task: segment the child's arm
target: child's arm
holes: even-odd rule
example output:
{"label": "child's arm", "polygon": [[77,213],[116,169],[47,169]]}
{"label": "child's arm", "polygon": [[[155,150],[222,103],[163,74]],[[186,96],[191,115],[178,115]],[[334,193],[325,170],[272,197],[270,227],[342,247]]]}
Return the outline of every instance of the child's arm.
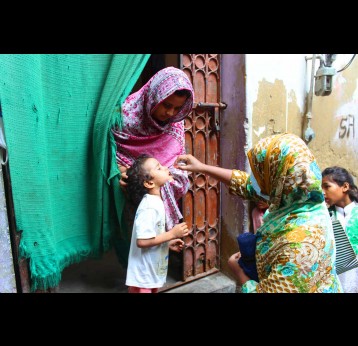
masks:
{"label": "child's arm", "polygon": [[170,231],[166,232],[163,233],[155,237],[147,239],[137,239],[137,245],[139,248],[143,248],[152,247],[175,239],[178,238],[188,235],[189,231],[186,222],[184,222],[174,226]]}

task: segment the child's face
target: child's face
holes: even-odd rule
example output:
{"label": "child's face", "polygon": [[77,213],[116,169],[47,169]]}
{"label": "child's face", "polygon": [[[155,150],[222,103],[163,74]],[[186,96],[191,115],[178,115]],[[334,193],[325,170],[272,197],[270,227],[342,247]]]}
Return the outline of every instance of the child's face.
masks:
{"label": "child's face", "polygon": [[152,117],[157,120],[161,122],[166,122],[172,117],[176,115],[180,110],[186,101],[187,97],[185,96],[180,96],[173,94],[172,94],[157,106],[152,114]]}
{"label": "child's face", "polygon": [[166,166],[162,166],[156,159],[152,158],[148,158],[144,163],[143,167],[148,173],[152,178],[150,181],[155,182],[153,183],[157,186],[162,186],[168,181],[173,181],[174,179],[169,170]]}
{"label": "child's face", "polygon": [[335,182],[328,176],[324,176],[322,180],[322,187],[325,199],[326,204],[329,206],[339,204],[340,201],[345,198],[345,193],[347,189],[346,183],[341,186],[340,186]]}

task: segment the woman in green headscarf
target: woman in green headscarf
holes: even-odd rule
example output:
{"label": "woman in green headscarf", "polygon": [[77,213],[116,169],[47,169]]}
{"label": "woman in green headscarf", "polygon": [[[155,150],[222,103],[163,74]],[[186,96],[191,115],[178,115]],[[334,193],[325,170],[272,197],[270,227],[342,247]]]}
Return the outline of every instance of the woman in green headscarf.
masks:
{"label": "woman in green headscarf", "polygon": [[336,273],[335,262],[335,244],[331,221],[324,199],[321,187],[321,173],[314,157],[302,139],[293,134],[285,133],[261,139],[247,154],[251,168],[251,174],[238,170],[232,170],[203,164],[191,155],[180,155],[176,161],[179,169],[195,172],[201,172],[217,179],[226,184],[231,194],[235,194],[242,198],[255,201],[264,200],[269,204],[269,212],[265,214],[263,225],[257,230],[256,253],[256,260],[259,282],[250,279],[245,273],[238,263],[240,251],[229,258],[229,266],[233,271],[244,293],[257,292],[287,293],[292,292],[299,292],[303,293],[314,292],[331,293],[342,292],[342,288]]}

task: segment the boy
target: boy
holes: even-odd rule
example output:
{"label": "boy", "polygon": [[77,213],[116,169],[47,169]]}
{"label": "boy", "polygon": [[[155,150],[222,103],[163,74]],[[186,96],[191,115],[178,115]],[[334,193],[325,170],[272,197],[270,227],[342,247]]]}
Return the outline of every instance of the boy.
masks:
{"label": "boy", "polygon": [[168,181],[173,181],[173,177],[167,167],[163,166],[154,158],[144,154],[139,156],[127,172],[127,183],[126,190],[129,198],[134,204],[138,206],[135,217],[131,241],[128,263],[126,283],[129,293],[157,293],[159,288],[165,284],[168,267],[169,248],[177,252],[182,250],[184,243],[180,238],[189,234],[189,230],[185,222],[176,225],[169,231],[165,233],[165,215],[164,204],[160,192],[160,188]]}

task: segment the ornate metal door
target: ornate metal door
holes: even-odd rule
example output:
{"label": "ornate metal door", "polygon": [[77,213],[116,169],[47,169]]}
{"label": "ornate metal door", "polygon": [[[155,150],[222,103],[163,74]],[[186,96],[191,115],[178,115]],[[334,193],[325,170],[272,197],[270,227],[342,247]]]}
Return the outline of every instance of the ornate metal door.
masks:
{"label": "ornate metal door", "polygon": [[[189,173],[190,184],[189,190],[183,200],[183,216],[192,232],[185,238],[185,247],[183,251],[183,280],[187,281],[219,271],[220,261],[220,183],[216,180],[199,173]],[[185,120],[185,138],[186,152],[193,155],[201,161],[211,165],[220,165],[219,149],[220,137],[220,109],[226,106],[220,101],[220,54],[182,54],[180,63],[181,67],[193,83],[195,95],[193,110]]]}

